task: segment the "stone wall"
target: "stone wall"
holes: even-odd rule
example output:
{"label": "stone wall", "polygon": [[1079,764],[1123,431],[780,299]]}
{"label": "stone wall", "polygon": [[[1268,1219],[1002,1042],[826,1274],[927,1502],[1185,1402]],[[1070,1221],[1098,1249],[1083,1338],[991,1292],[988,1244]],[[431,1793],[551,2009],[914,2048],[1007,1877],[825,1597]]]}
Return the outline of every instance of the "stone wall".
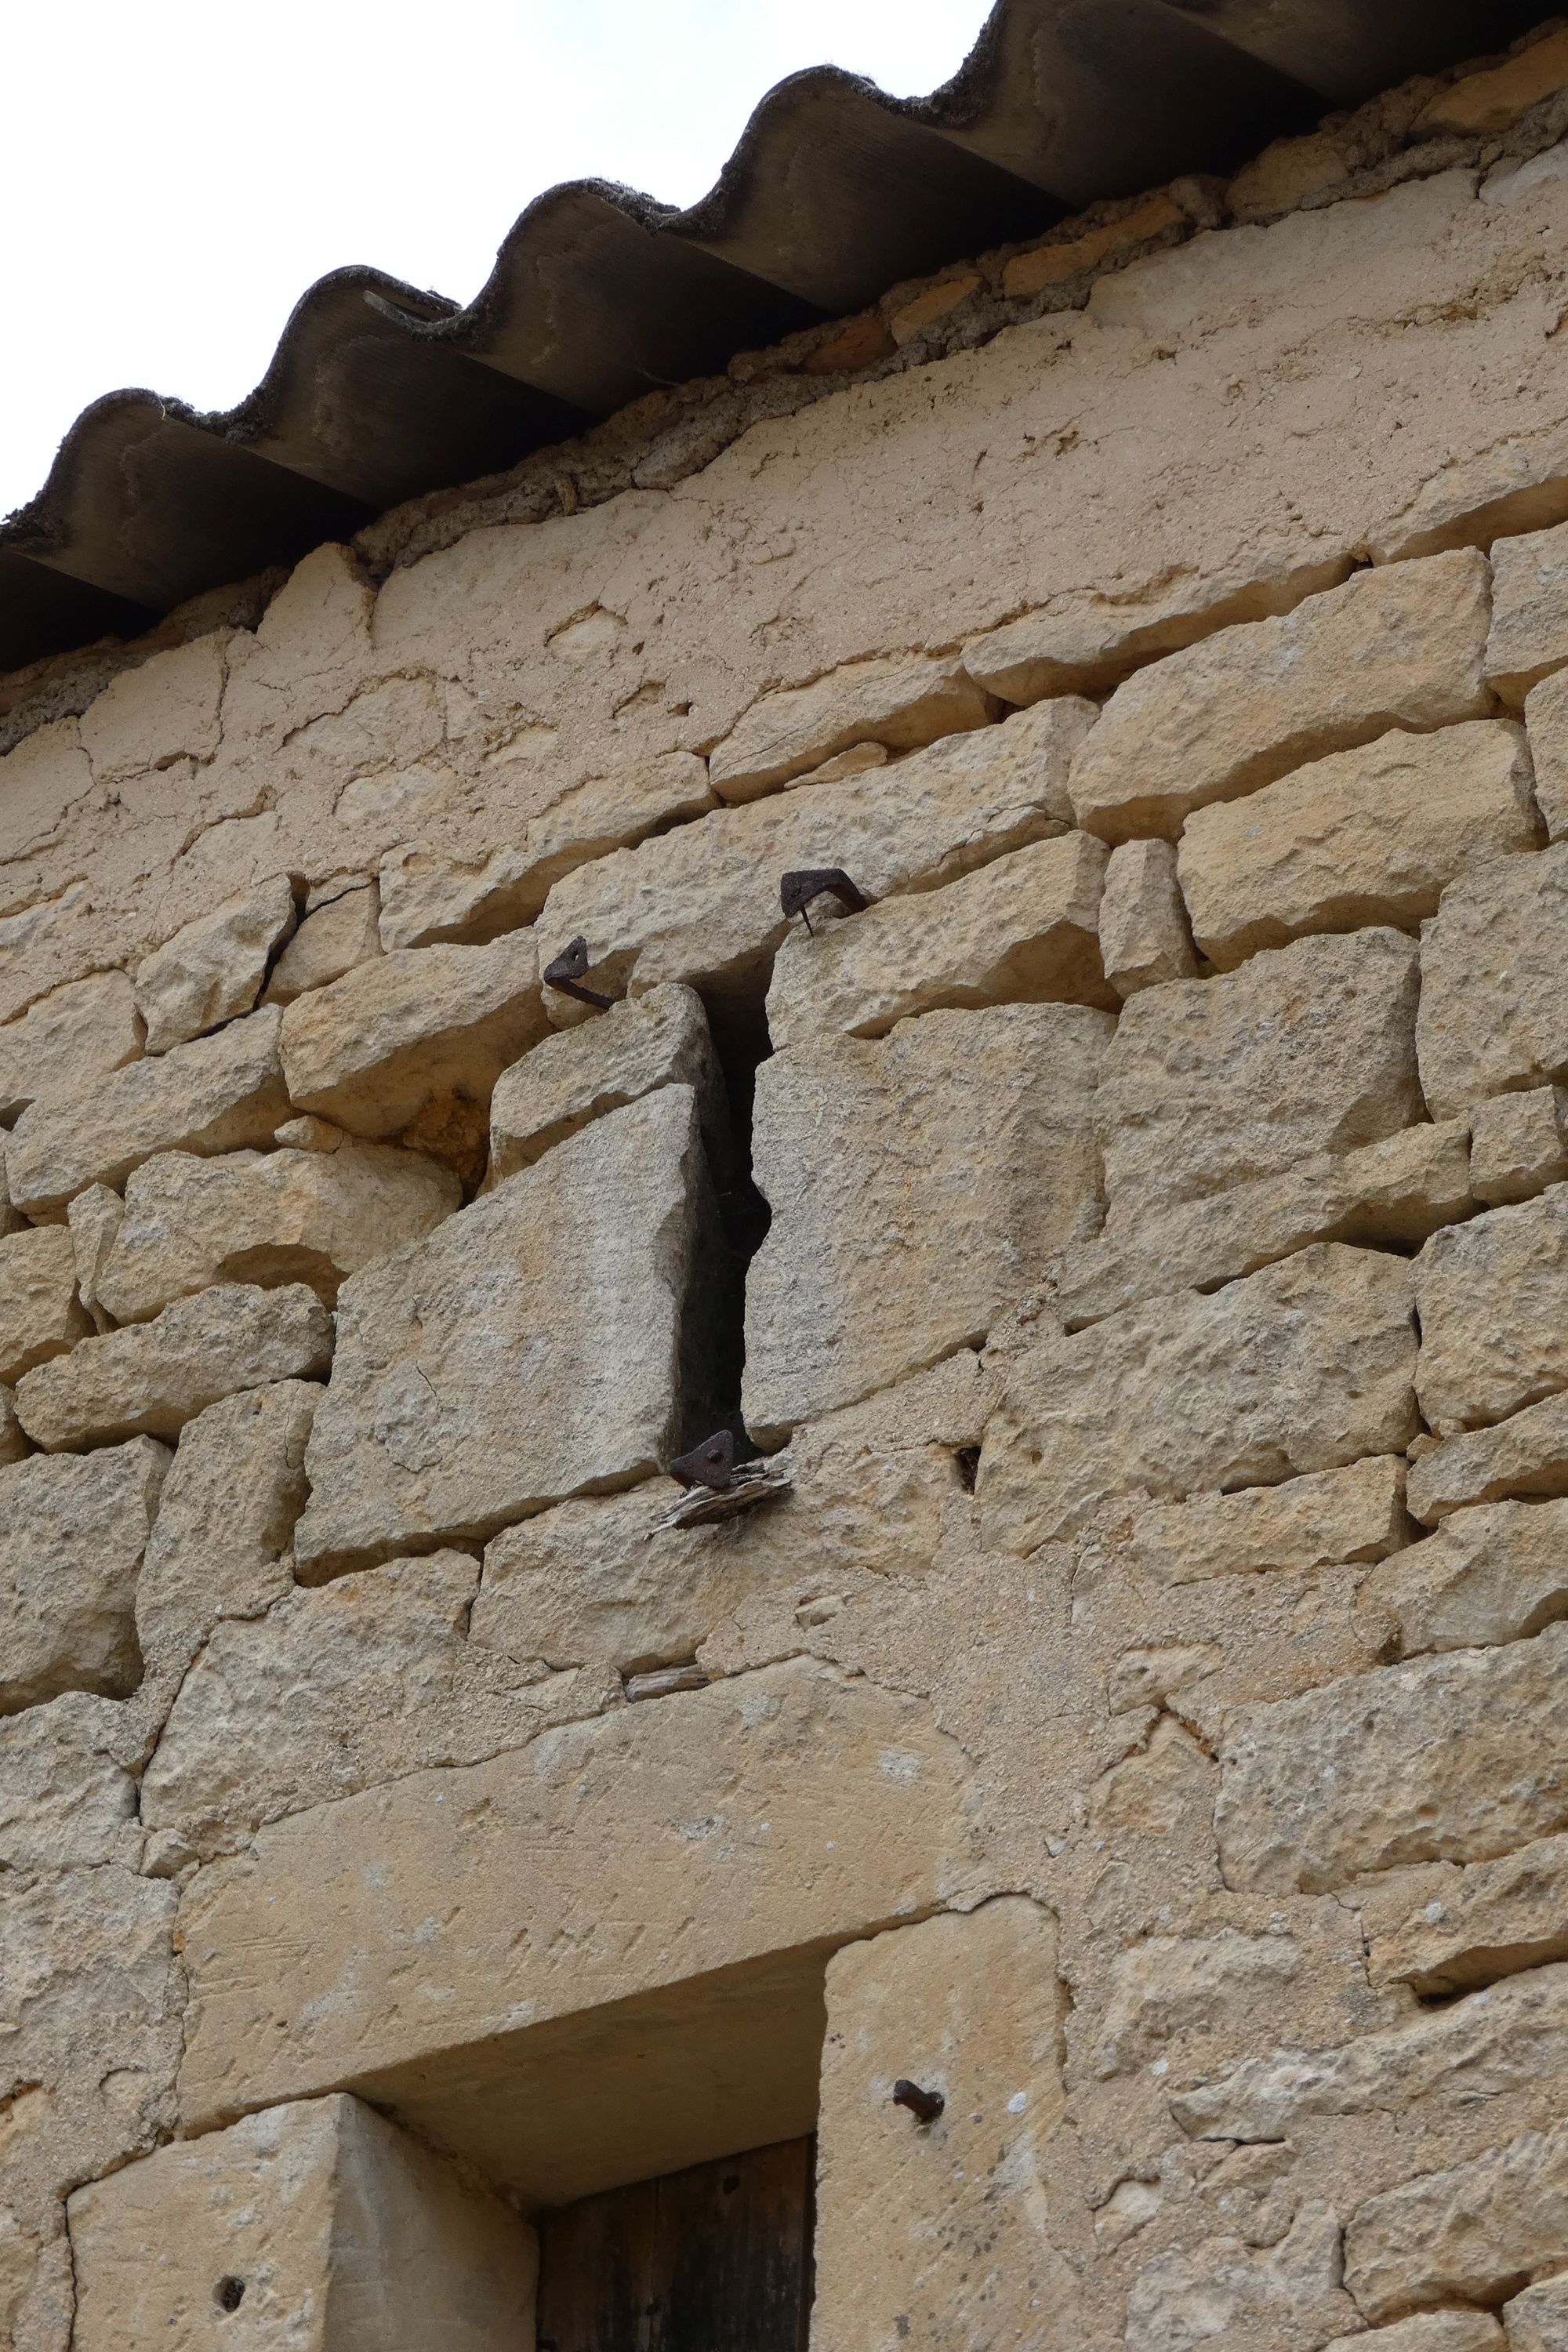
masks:
{"label": "stone wall", "polygon": [[[526,2347],[540,2208],[817,2128],[817,2348],[1314,2352],[1372,2328],[1413,2352],[1540,2352],[1568,2335],[1568,35],[1550,30],[1510,59],[1402,92],[1212,188],[1146,199],[941,280],[731,377],[810,390],[661,473],[656,418],[631,480],[530,520],[527,478],[442,499],[306,560],[254,613],[142,652],[0,759],[0,2336],[24,2352],[237,2345]],[[716,1525],[672,1526],[671,1456],[739,1413],[784,1490]],[[783,917],[781,875],[832,866],[871,902]],[[578,937],[601,1012],[542,980]],[[945,2098],[929,2125],[890,2101],[901,2076]]]}

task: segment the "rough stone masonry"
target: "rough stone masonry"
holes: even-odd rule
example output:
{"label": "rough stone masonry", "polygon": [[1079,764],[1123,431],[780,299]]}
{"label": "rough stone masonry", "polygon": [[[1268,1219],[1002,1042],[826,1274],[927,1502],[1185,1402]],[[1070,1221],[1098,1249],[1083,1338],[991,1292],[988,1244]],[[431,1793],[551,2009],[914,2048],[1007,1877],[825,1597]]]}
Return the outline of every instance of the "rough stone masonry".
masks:
{"label": "rough stone masonry", "polygon": [[[0,773],[0,2333],[14,2352],[530,2352],[542,2231],[574,2200],[814,2133],[817,2352],[1560,2352],[1568,2343],[1568,31],[1551,24],[1507,56],[1394,92],[1211,185],[1152,193],[922,286],[891,289],[861,344],[914,349],[899,368],[852,367],[792,412],[744,407],[790,353],[735,363],[736,428],[681,469],[655,448],[613,495],[526,518],[521,479],[427,502],[303,558],[256,616],[140,648],[14,734]],[[682,1524],[670,1460],[721,1426],[745,1432],[779,1473],[754,1508]],[[783,873],[840,866],[870,904],[784,920]],[[579,937],[602,1011],[542,977]],[[929,2123],[891,2099],[901,2077],[944,2103]]]}

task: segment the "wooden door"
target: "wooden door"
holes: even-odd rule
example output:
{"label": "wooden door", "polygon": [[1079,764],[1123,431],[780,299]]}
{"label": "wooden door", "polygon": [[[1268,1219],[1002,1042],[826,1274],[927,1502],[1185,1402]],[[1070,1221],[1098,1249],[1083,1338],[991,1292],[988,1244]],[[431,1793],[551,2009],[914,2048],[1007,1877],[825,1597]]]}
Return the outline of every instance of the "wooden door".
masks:
{"label": "wooden door", "polygon": [[815,2143],[803,2137],[580,2200],[540,2217],[541,2263],[537,2326],[538,2352],[805,2352],[812,2290],[811,2231]]}

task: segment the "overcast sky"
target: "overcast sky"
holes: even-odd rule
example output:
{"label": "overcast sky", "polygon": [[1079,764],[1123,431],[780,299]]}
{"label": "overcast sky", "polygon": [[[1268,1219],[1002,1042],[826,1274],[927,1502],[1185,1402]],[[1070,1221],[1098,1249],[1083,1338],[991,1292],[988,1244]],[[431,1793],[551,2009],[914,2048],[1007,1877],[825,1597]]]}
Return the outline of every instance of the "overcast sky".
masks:
{"label": "overcast sky", "polygon": [[342,264],[366,263],[464,300],[478,291],[504,231],[532,195],[560,180],[592,175],[621,180],[682,205],[706,192],[763,90],[797,68],[827,60],[872,76],[896,95],[927,91],[958,67],[984,16],[987,0],[269,0],[265,7],[169,0],[145,10],[119,0],[18,1],[6,18],[7,122],[0,148],[0,215],[6,223],[5,366],[0,369],[0,514],[26,499],[42,483],[60,437],[82,405],[108,390],[141,384],[209,407],[231,405],[257,382],[294,299],[313,278]]}

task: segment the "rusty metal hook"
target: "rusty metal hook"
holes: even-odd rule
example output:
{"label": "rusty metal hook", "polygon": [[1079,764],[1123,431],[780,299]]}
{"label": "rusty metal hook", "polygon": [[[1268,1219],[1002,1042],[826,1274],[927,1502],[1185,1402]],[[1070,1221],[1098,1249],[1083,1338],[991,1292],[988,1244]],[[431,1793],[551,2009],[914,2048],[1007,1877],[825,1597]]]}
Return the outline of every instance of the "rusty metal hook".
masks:
{"label": "rusty metal hook", "polygon": [[907,2078],[900,2078],[895,2083],[892,2093],[892,2103],[909,2109],[922,2126],[928,2126],[943,2113],[946,2101],[942,2094],[927,2090]]}
{"label": "rusty metal hook", "polygon": [[782,877],[780,896],[783,911],[788,919],[800,913],[809,934],[815,936],[806,909],[812,899],[824,895],[831,895],[850,912],[862,911],[871,903],[842,868],[791,870]]}
{"label": "rusty metal hook", "polygon": [[603,1009],[611,1007],[616,1000],[583,984],[583,979],[590,965],[586,939],[580,935],[571,940],[566,948],[544,968],[542,977],[545,984],[580,1002]]}

